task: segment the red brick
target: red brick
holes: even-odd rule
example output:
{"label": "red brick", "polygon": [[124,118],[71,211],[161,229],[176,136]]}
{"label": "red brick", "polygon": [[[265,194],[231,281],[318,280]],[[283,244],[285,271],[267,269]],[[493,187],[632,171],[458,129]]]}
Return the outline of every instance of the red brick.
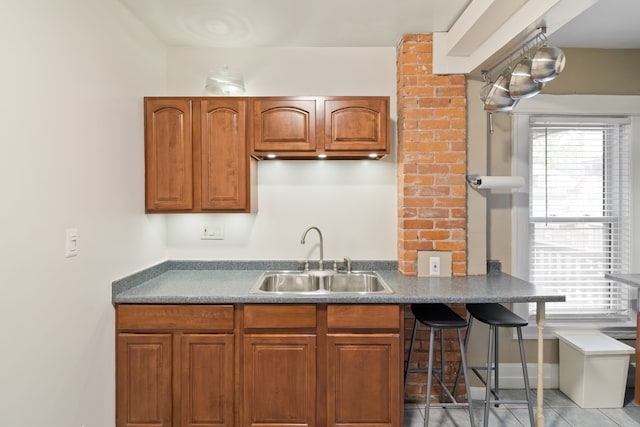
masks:
{"label": "red brick", "polygon": [[451,210],[451,214],[452,218],[466,218],[466,208],[465,210],[466,205],[465,203],[465,206],[462,208],[455,208]]}
{"label": "red brick", "polygon": [[418,169],[418,164],[405,163],[400,165],[400,171],[405,174],[414,174],[416,173]]}
{"label": "red brick", "polygon": [[435,154],[435,163],[465,163],[466,159],[465,153],[457,152],[446,152],[440,153],[440,152]]}
{"label": "red brick", "polygon": [[466,176],[462,174],[458,174],[458,175],[436,176],[433,183],[440,185],[466,185]]}
{"label": "red brick", "polygon": [[421,129],[446,130],[450,129],[450,120],[446,119],[425,118],[425,119],[418,120],[418,128]]}
{"label": "red brick", "polygon": [[466,95],[465,86],[441,86],[436,88],[436,96],[443,97],[465,97]]}
{"label": "red brick", "polygon": [[444,174],[450,172],[450,165],[442,164],[420,164],[418,166],[417,173],[422,174]]}
{"label": "red brick", "polygon": [[453,252],[452,255],[452,261],[457,262],[463,262],[467,260],[467,257],[466,252]]}
{"label": "red brick", "polygon": [[451,196],[449,197],[441,197],[436,199],[434,205],[437,207],[466,207],[466,198],[462,197],[455,197]]}
{"label": "red brick", "polygon": [[406,230],[402,229],[399,233],[399,238],[403,240],[417,240],[418,238],[418,230]]}
{"label": "red brick", "polygon": [[403,96],[410,97],[434,97],[434,88],[430,87],[425,87],[415,85],[417,86],[407,86],[401,89],[401,93]]}
{"label": "red brick", "polygon": [[410,250],[423,251],[432,250],[433,248],[433,241],[421,240],[417,241],[415,241],[405,242],[404,247],[405,249]]}
{"label": "red brick", "polygon": [[404,206],[411,207],[433,207],[434,205],[434,198],[420,197],[418,198],[405,198],[404,201]]}
{"label": "red brick", "polygon": [[448,240],[450,237],[450,232],[445,230],[434,230],[430,231],[420,231],[418,236],[422,239],[426,239],[431,241],[442,240]]}
{"label": "red brick", "polygon": [[[466,221],[463,219],[443,219],[439,218],[434,222],[433,229],[466,229]],[[421,217],[421,212],[418,210],[418,217]]]}
{"label": "red brick", "polygon": [[450,75],[448,76],[449,82],[447,83],[453,86],[460,85],[465,85],[466,83],[466,77],[463,75]]}
{"label": "red brick", "polygon": [[418,105],[422,108],[434,108],[447,107],[451,105],[449,98],[429,97],[423,97],[418,99]]}
{"label": "red brick", "polygon": [[[418,218],[425,219],[423,218],[440,219],[445,219],[449,218],[449,209],[443,208],[420,208],[418,211]],[[437,227],[434,223],[434,228],[443,229],[448,229],[448,227]]]}
{"label": "red brick", "polygon": [[463,130],[453,130],[447,129],[449,130],[435,130],[435,139],[442,141],[464,141],[466,137],[466,132]]}
{"label": "red brick", "polygon": [[434,176],[416,175],[411,175],[413,176],[409,176],[405,177],[405,185],[433,185],[434,181]]}
{"label": "red brick", "polygon": [[417,217],[417,209],[413,208],[403,208],[399,209],[399,217],[402,218],[413,218]]}
{"label": "red brick", "polygon": [[466,249],[466,242],[462,241],[436,241],[435,246],[436,250],[445,251],[451,251],[462,250]]}
{"label": "red brick", "polygon": [[427,229],[433,226],[433,222],[431,221],[420,219],[401,219],[400,222],[402,226],[406,229],[410,229],[421,230]]}

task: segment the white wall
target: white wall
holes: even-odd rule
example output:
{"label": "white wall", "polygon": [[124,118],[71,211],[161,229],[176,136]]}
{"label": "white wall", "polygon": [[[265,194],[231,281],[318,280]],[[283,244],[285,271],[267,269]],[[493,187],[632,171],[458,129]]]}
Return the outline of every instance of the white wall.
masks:
{"label": "white wall", "polygon": [[[346,255],[356,259],[397,260],[396,119],[396,48],[310,48],[248,49],[168,48],[167,95],[206,95],[204,87],[207,71],[224,64],[244,75],[248,96],[292,95],[377,95],[390,96],[392,155],[381,161],[261,161],[258,168],[258,214],[167,215],[167,250],[171,259],[291,259],[318,258],[317,237],[311,235],[305,247],[300,246],[301,235],[308,226],[317,225],[324,234],[326,259],[341,259]],[[211,226],[224,225],[225,241],[201,241],[200,236],[204,224]]]}
{"label": "white wall", "polygon": [[[112,427],[114,423],[114,311],[110,301],[112,280],[165,259],[163,219],[143,215],[143,135],[142,96],[165,89],[165,49],[124,10],[118,0],[4,0],[0,16],[0,95],[1,148],[0,163],[0,329],[3,343],[0,352],[0,424],[7,426]],[[79,256],[64,258],[65,228],[79,228]]]}

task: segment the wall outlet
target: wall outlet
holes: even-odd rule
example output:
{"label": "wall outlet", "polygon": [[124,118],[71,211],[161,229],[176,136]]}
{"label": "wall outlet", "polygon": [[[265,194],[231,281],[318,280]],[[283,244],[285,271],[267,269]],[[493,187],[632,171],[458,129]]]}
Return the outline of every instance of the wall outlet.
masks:
{"label": "wall outlet", "polygon": [[224,224],[220,224],[210,225],[205,224],[202,229],[201,240],[224,240]]}
{"label": "wall outlet", "polygon": [[418,251],[417,267],[417,275],[420,277],[452,277],[452,253],[449,251]]}
{"label": "wall outlet", "polygon": [[441,270],[440,257],[429,257],[429,275],[432,276],[440,276],[441,274]]}

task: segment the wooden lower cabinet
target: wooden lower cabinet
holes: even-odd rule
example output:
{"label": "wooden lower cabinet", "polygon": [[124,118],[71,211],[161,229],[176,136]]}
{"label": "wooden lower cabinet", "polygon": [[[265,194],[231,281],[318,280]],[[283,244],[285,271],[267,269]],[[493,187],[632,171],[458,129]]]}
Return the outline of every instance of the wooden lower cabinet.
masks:
{"label": "wooden lower cabinet", "polygon": [[241,304],[235,307],[231,305],[119,305],[116,314],[116,427],[203,427],[236,426],[249,427],[402,426],[403,312],[401,305]]}
{"label": "wooden lower cabinet", "polygon": [[316,336],[309,334],[250,334],[244,336],[244,355],[243,372],[244,376],[243,411],[243,426],[315,426],[316,408]]}
{"label": "wooden lower cabinet", "polygon": [[327,426],[398,426],[400,422],[400,412],[402,408],[399,402],[401,391],[399,374],[401,366],[399,334],[368,334],[329,334],[327,340]]}
{"label": "wooden lower cabinet", "polygon": [[228,334],[183,334],[181,338],[180,364],[181,400],[181,427],[207,427],[232,426],[234,417],[233,397],[234,393],[234,345],[233,336]]}
{"label": "wooden lower cabinet", "polygon": [[235,336],[233,326],[233,306],[229,305],[123,305],[116,308],[116,427],[210,427],[235,426],[234,408],[235,382]]}
{"label": "wooden lower cabinet", "polygon": [[172,334],[139,334],[121,333],[117,335],[116,348],[116,426],[121,427],[168,427],[172,425],[172,403],[173,399],[172,388],[172,367],[173,363]]}

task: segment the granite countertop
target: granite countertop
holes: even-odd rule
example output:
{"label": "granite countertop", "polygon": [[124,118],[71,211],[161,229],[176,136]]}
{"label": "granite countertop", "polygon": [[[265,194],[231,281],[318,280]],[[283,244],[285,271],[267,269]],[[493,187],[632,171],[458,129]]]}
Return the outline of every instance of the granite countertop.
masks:
{"label": "granite countertop", "polygon": [[448,303],[493,302],[540,302],[565,301],[564,296],[537,288],[530,283],[503,273],[449,278],[408,277],[400,274],[394,261],[354,261],[354,270],[363,271],[375,270],[393,290],[393,294],[357,294],[341,293],[306,295],[250,293],[262,273],[268,270],[300,270],[299,263],[284,261],[167,261],[113,282],[112,304],[181,304],[264,303],[407,303],[441,302]]}

